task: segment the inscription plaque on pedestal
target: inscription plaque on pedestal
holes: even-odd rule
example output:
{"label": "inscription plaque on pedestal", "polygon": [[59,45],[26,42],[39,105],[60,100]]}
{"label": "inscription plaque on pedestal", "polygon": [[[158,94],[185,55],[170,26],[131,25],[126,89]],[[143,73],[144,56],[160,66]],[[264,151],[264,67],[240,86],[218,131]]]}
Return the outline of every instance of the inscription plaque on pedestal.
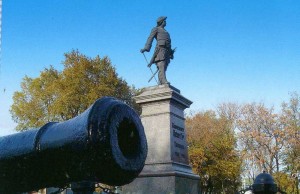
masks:
{"label": "inscription plaque on pedestal", "polygon": [[191,168],[189,165],[188,150],[187,146],[185,125],[184,110],[190,106],[192,102],[181,95],[179,90],[172,86],[167,84],[146,88],[140,95],[135,98],[137,103],[141,105],[142,109],[141,119],[144,126],[145,131],[148,144],[148,153],[144,169],[136,180],[132,183],[123,187],[123,193],[126,194],[152,194],[150,193],[161,194],[167,193],[178,194],[186,193],[193,194],[200,193],[199,182],[199,176],[193,173]]}

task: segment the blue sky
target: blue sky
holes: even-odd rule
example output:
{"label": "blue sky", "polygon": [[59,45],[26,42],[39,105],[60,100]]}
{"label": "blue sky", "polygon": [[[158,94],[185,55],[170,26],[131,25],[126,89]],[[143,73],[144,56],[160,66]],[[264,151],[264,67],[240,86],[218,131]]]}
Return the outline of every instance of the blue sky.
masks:
{"label": "blue sky", "polygon": [[[0,136],[12,133],[15,125],[11,119],[9,109],[12,103],[12,93],[20,89],[20,83],[25,75],[36,78],[44,68],[52,65],[58,69],[62,69],[63,53],[76,49],[90,57],[101,56],[109,56],[119,75],[125,79],[130,85],[134,85],[138,88],[155,85],[155,82],[147,83],[151,75],[142,54],[139,51],[144,45],[152,27],[156,26],[156,19],[160,16],[168,16],[166,28],[171,35],[173,47],[177,47],[175,58],[168,67],[167,76],[172,85],[180,89],[182,94],[194,102],[190,110],[199,110],[212,109],[222,102],[264,102],[269,106],[279,107],[281,102],[289,100],[289,92],[300,91],[300,0],[212,0],[208,1],[196,0],[183,1],[175,0],[171,1],[117,0],[113,1],[109,0],[30,0],[26,1],[16,0],[2,0],[2,52],[0,80]],[[150,59],[153,50],[145,55]]]}

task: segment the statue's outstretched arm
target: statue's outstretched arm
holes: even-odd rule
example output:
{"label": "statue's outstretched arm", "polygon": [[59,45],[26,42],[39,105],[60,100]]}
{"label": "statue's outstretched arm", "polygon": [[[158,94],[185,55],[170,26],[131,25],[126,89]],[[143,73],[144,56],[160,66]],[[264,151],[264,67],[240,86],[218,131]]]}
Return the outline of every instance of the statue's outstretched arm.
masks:
{"label": "statue's outstretched arm", "polygon": [[142,53],[146,51],[149,52],[151,48],[153,40],[156,36],[157,34],[157,28],[155,28],[157,27],[153,28],[150,34],[144,47],[144,49],[141,49],[141,51]]}

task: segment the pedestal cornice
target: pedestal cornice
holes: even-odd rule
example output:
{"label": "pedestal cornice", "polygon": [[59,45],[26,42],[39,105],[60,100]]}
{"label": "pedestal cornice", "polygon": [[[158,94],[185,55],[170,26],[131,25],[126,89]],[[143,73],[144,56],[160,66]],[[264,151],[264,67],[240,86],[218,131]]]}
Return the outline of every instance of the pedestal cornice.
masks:
{"label": "pedestal cornice", "polygon": [[144,104],[153,102],[166,101],[166,100],[175,101],[175,102],[180,104],[185,108],[189,108],[192,103],[193,102],[189,100],[181,95],[179,90],[173,86],[166,84],[165,85],[151,86],[153,87],[144,88],[144,89],[143,93],[138,96],[135,97],[136,103],[139,104]]}

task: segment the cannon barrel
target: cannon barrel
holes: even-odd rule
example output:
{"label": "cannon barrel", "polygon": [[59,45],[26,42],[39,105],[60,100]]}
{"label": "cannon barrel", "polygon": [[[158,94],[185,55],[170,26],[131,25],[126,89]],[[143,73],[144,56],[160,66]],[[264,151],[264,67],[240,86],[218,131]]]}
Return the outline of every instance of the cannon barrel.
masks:
{"label": "cannon barrel", "polygon": [[252,186],[254,194],[276,194],[278,190],[277,186],[274,181],[273,177],[269,174],[265,172],[261,173],[256,177]]}
{"label": "cannon barrel", "polygon": [[0,137],[0,194],[24,192],[49,187],[63,187],[71,182],[90,181],[105,183],[105,184],[118,186],[130,183],[141,171],[144,165],[147,154],[147,143],[143,127],[139,117],[132,108],[118,100],[110,97],[105,97],[98,100],[82,114],[74,118],[64,122],[50,122],[38,129],[34,129],[6,136]]}

